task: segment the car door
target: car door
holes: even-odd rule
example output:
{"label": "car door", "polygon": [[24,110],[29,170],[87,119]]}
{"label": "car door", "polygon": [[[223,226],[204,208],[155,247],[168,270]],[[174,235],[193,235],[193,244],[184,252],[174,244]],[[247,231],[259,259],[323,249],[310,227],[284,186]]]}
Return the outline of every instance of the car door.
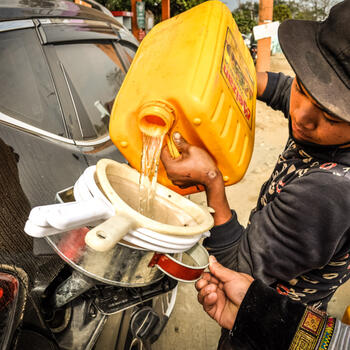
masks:
{"label": "car door", "polygon": [[74,21],[70,22],[66,20],[64,32],[59,22],[44,23],[43,28],[47,42],[44,47],[53,71],[61,72],[73,104],[77,125],[68,120],[72,132],[72,136],[76,144],[90,165],[95,164],[100,158],[109,158],[121,162],[126,162],[119,151],[112,143],[109,136],[109,116],[114,100],[123,81],[130,63],[137,48],[134,38],[126,33],[120,34],[119,28],[102,22],[86,20],[78,24]]}
{"label": "car door", "polygon": [[56,192],[72,185],[87,165],[86,159],[75,144],[71,134],[70,127],[63,115],[65,111],[68,120],[74,118],[74,108],[69,99],[59,95],[56,83],[54,80],[36,30],[36,24],[31,20],[0,22],[0,77],[2,84],[0,91],[0,138],[18,154],[18,166],[20,181],[24,192],[32,206],[48,204],[53,202]]}
{"label": "car door", "polygon": [[[1,172],[2,178],[0,190],[1,205],[0,238],[0,264],[12,266],[28,274],[29,289],[34,291],[29,301],[39,304],[39,295],[62,267],[64,262],[57,256],[48,256],[47,245],[43,249],[41,244],[44,240],[32,239],[24,233],[23,228],[29,214],[31,207],[53,203],[57,192],[72,185],[87,166],[87,162],[72,138],[70,129],[62,113],[73,117],[73,103],[58,94],[58,86],[54,80],[40,41],[37,30],[37,24],[32,20],[17,20],[15,21],[0,22],[0,79],[1,83],[0,96],[0,135],[1,151],[0,155],[2,162]],[[35,313],[28,313],[32,319]]]}

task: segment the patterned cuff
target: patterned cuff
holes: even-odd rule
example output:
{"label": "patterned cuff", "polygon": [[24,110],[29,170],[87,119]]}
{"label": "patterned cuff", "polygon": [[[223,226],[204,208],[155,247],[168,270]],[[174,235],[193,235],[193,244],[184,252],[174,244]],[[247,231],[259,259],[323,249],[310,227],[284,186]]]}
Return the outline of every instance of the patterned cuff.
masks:
{"label": "patterned cuff", "polygon": [[333,335],[335,326],[336,324],[336,318],[330,317],[328,317],[324,331],[322,336],[320,342],[318,349],[327,350],[329,347],[329,345]]}
{"label": "patterned cuff", "polygon": [[300,321],[291,344],[288,350],[295,350],[299,349],[308,350],[323,349],[327,349],[333,332],[335,322],[333,318],[327,318],[326,313],[312,308],[307,308],[304,313]]}

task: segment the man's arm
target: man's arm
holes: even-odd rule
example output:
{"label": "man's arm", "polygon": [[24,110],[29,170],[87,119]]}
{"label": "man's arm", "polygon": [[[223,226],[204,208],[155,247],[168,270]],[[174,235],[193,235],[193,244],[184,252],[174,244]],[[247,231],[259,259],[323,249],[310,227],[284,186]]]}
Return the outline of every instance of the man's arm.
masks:
{"label": "man's arm", "polygon": [[266,88],[268,81],[268,73],[266,72],[257,72],[257,96],[258,98],[262,96]]}
{"label": "man's arm", "polygon": [[260,101],[264,102],[269,106],[275,110],[283,111],[285,117],[288,118],[289,114],[290,94],[293,78],[282,73],[276,73],[268,72],[266,73],[257,73],[258,80],[257,83],[257,97]]}
{"label": "man's arm", "polygon": [[[240,269],[238,262],[238,254],[242,244],[239,240],[243,233],[244,229],[238,222],[234,210],[231,219],[222,224],[211,229],[211,236],[204,241],[204,244],[210,253],[216,257],[220,263],[227,267],[235,269]],[[258,88],[258,98],[265,103],[275,109],[281,110],[287,118],[289,111],[289,101],[292,78],[281,73],[273,73],[257,72]],[[254,268],[255,264],[250,257],[245,255],[243,260],[245,272],[253,273]],[[250,248],[250,241],[246,245],[246,247],[242,249],[252,255]],[[253,241],[252,245],[259,245]],[[247,235],[244,235],[244,236],[247,241]]]}
{"label": "man's arm", "polygon": [[[174,184],[182,187],[186,187],[197,184],[203,184],[206,190],[208,207],[209,206],[215,210],[214,219],[215,226],[211,231],[211,237],[205,240],[205,246],[224,265],[231,268],[237,268],[237,250],[239,243],[239,239],[243,233],[244,229],[239,223],[235,212],[230,210],[226,195],[222,176],[215,163],[204,150],[188,144],[180,135],[178,139],[174,133],[174,142],[177,146],[181,154],[179,158],[173,159],[165,146],[162,151],[161,159],[166,170],[169,178]],[[281,108],[287,114],[289,92],[292,78],[287,77],[283,74],[267,73],[266,72],[257,74],[258,84],[258,96],[262,97],[267,104],[271,103],[272,108]]]}

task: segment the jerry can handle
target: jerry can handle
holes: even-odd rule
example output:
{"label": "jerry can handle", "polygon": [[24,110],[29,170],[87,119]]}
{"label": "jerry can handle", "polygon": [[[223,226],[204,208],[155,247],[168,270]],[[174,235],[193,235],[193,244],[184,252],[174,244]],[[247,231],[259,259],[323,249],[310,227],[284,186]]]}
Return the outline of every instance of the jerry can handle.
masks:
{"label": "jerry can handle", "polygon": [[172,139],[172,135],[167,134],[166,136],[166,140],[167,146],[169,150],[170,154],[174,159],[180,157],[180,154],[175,144]]}

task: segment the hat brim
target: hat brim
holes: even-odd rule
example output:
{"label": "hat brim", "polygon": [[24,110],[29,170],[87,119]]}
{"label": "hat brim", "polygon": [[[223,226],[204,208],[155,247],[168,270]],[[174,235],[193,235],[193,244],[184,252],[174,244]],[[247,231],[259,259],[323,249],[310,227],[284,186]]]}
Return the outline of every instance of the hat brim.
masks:
{"label": "hat brim", "polygon": [[280,25],[278,31],[279,41],[283,52],[295,73],[309,94],[323,107],[331,114],[335,115],[343,120],[350,121],[350,97],[349,90],[336,73],[322,54],[317,44],[316,37],[319,23],[314,21],[296,20],[287,20]]}

